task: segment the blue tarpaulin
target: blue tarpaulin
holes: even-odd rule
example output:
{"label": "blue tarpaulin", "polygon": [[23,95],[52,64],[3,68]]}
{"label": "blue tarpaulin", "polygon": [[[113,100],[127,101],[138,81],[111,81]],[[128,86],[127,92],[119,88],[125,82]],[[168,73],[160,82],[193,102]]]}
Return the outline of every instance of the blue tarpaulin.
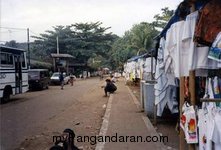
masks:
{"label": "blue tarpaulin", "polygon": [[136,61],[140,58],[146,57],[150,57],[151,56],[147,53],[145,53],[145,54],[137,56],[133,56],[133,57],[127,60],[127,62]]}

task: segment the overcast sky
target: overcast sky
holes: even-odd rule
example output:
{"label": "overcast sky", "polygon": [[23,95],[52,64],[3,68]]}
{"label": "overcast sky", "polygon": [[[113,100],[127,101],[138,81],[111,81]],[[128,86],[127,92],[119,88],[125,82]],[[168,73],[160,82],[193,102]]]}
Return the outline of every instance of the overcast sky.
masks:
{"label": "overcast sky", "polygon": [[[52,26],[59,25],[69,25],[74,23],[85,22],[94,22],[99,21],[103,22],[103,27],[111,27],[109,31],[121,36],[128,30],[135,24],[142,22],[142,21],[149,22],[153,21],[154,15],[160,13],[161,8],[168,7],[171,9],[175,9],[182,0],[0,0],[0,12],[0,19],[1,27],[20,28],[27,29],[25,28],[30,28],[30,35],[36,35],[34,34],[44,33],[45,30],[51,30]],[[24,30],[20,30],[0,28],[0,42],[4,41],[15,40],[18,42],[23,42],[27,41],[27,32]],[[29,39],[32,41],[34,39]]]}

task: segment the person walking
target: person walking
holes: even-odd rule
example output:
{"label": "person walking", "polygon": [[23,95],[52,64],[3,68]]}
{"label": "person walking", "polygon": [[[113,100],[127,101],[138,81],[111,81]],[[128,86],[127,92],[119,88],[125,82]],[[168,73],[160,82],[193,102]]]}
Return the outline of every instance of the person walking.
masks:
{"label": "person walking", "polygon": [[60,82],[61,86],[61,90],[63,90],[64,84],[64,78],[63,71],[61,71],[59,77]]}
{"label": "person walking", "polygon": [[71,86],[73,86],[75,79],[76,81],[76,76],[72,74],[70,74],[70,80]]}

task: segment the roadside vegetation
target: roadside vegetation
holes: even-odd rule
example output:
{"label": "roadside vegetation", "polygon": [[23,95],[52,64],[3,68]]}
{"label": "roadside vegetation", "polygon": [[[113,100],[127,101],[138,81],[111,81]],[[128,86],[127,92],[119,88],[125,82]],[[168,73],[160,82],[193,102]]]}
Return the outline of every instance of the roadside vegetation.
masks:
{"label": "roadside vegetation", "polygon": [[[169,10],[166,6],[166,8],[161,9],[161,14],[154,15],[154,21],[150,23],[146,22],[142,22],[138,24],[134,24],[132,28],[128,31],[125,31],[124,36],[120,37],[108,31],[112,27],[103,27],[102,22],[78,23],[73,24],[64,26],[62,25],[53,26],[53,30],[47,30],[43,33],[40,33],[39,36],[32,36],[35,40],[30,44],[31,58],[35,60],[40,60],[46,62],[51,62],[50,53],[56,53],[57,49],[57,36],[59,41],[59,47],[60,53],[66,53],[74,56],[74,63],[86,63],[90,67],[95,69],[101,67],[108,67],[112,69],[121,69],[125,61],[133,56],[142,54],[147,53],[154,47],[154,39],[159,33],[166,24],[175,11]],[[20,48],[27,49],[27,43],[16,43],[16,41],[9,41],[4,45]]]}

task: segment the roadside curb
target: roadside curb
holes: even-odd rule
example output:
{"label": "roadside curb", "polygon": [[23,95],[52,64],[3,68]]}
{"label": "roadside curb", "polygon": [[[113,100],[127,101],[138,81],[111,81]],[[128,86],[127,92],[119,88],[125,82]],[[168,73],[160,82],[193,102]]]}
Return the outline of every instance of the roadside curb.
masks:
{"label": "roadside curb", "polygon": [[[148,117],[144,114],[142,114],[141,117],[144,122],[146,127],[147,127],[148,131],[150,131],[150,136],[160,136],[159,134],[154,127]],[[137,110],[142,110],[140,103],[131,90],[128,86],[126,86],[133,100],[133,101],[137,107],[139,109]],[[177,150],[173,148],[169,146],[168,146],[161,142],[160,142],[156,144],[158,150]]]}
{"label": "roadside curb", "polygon": [[[108,100],[107,106],[105,111],[105,115],[104,115],[102,124],[99,134],[99,136],[104,136],[102,137],[106,136],[107,131],[108,129],[110,114],[111,109],[112,105],[112,103],[114,95],[112,94],[110,94],[110,96]],[[105,142],[101,142],[97,143],[95,150],[102,150],[104,148]]]}

